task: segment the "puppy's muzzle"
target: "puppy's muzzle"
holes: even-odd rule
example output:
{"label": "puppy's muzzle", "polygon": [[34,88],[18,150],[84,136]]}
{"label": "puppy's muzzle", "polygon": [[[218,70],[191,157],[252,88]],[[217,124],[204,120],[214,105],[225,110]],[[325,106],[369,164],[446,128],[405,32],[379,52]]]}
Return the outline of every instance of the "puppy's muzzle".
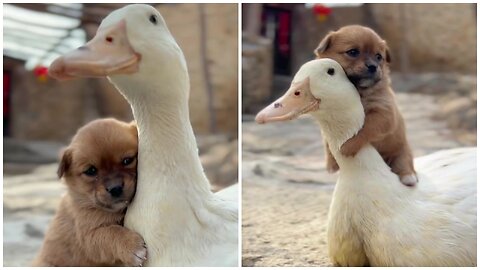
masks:
{"label": "puppy's muzzle", "polygon": [[368,77],[369,75],[374,76],[376,75],[378,68],[378,62],[377,62],[373,59],[370,57],[366,59],[364,65],[365,63],[365,69],[364,74],[365,72],[365,77]]}
{"label": "puppy's muzzle", "polygon": [[116,198],[120,197],[123,193],[123,185],[118,185],[112,185],[106,188],[107,192],[113,197]]}
{"label": "puppy's muzzle", "polygon": [[366,64],[367,69],[368,73],[375,74],[377,71],[378,65],[374,64]]}
{"label": "puppy's muzzle", "polygon": [[359,90],[364,89],[371,87],[381,80],[382,78],[382,74],[378,64],[373,61],[366,61],[365,64],[365,68],[363,68],[361,72],[357,73],[347,74],[347,75],[349,79]]}

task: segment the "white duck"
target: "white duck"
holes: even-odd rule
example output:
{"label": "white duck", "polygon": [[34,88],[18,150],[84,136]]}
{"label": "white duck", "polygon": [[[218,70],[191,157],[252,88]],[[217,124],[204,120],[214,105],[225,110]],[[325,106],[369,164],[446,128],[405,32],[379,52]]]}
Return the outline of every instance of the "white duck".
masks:
{"label": "white duck", "polygon": [[141,234],[146,241],[148,252],[147,266],[238,266],[238,195],[236,185],[216,194],[212,193],[198,156],[197,146],[189,118],[188,102],[189,90],[189,79],[186,62],[183,53],[170,33],[160,13],[154,8],[148,5],[134,4],[114,11],[103,20],[95,37],[84,46],[56,60],[50,67],[50,75],[61,80],[76,77],[100,77],[107,76],[130,103],[138,126],[139,136],[138,167],[138,181],[135,199],[129,207],[125,219],[125,226]]}
{"label": "white duck", "polygon": [[357,133],[364,121],[364,113],[357,90],[348,80],[341,66],[331,59],[312,60],[303,65],[293,79],[294,83],[284,96],[258,114],[256,120],[260,123],[292,119],[300,114],[309,112],[319,123],[324,134],[340,167],[339,178],[334,192],[329,214],[328,229],[328,242],[330,258],[335,265],[348,266],[476,266],[476,148],[464,148],[442,151],[416,159],[415,167],[421,178],[417,188],[405,187],[390,170],[376,150],[370,145],[366,145],[353,159],[342,156],[339,150],[342,144]]}

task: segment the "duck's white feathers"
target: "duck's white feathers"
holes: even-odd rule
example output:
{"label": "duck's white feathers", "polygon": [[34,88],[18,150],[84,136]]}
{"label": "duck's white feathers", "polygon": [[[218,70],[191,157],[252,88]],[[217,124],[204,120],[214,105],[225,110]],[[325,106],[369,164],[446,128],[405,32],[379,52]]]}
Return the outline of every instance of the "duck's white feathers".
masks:
{"label": "duck's white feathers", "polygon": [[[382,161],[380,156],[372,146],[363,148],[354,159],[345,158],[341,165],[339,180],[336,186],[330,210],[328,231],[329,251],[334,263],[341,265],[402,266],[476,266],[476,150],[467,148],[440,152],[419,159],[416,169],[420,176],[420,181],[416,188],[405,187]],[[369,160],[365,164],[358,160]],[[437,168],[444,168],[444,172]]]}
{"label": "duck's white feathers", "polygon": [[[346,157],[341,154],[339,149],[347,139],[355,135],[363,125],[364,113],[357,90],[349,81],[336,62],[330,59],[321,59],[308,62],[298,72],[304,76],[311,76],[317,82],[310,84],[312,94],[321,100],[318,111],[310,113],[320,124],[324,136],[340,168],[339,178],[335,188],[330,208],[327,234],[330,258],[335,265],[348,266],[475,266],[477,253],[476,226],[476,148],[462,148],[438,152],[415,160],[415,167],[420,179],[416,187],[408,187],[403,185],[371,145],[366,145],[353,157]],[[324,71],[329,68],[336,68],[335,76],[328,76]]]}

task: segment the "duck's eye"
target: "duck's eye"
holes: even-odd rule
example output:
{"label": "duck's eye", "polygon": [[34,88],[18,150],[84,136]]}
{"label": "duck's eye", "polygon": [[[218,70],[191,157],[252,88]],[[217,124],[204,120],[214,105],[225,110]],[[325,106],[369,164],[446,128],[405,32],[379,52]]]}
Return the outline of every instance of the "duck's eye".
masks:
{"label": "duck's eye", "polygon": [[328,74],[332,76],[333,74],[334,76],[335,72],[334,68],[329,68],[327,71]]}
{"label": "duck's eye", "polygon": [[348,55],[352,57],[356,57],[359,56],[360,52],[358,49],[351,49],[346,52],[347,54]]}
{"label": "duck's eye", "polygon": [[131,164],[135,159],[135,157],[127,157],[122,160],[122,165],[126,166]]}
{"label": "duck's eye", "polygon": [[381,61],[383,58],[381,54],[376,54],[376,57],[378,61]]}
{"label": "duck's eye", "polygon": [[97,171],[98,172],[96,167],[92,165],[93,166],[90,166],[86,171],[85,169],[84,174],[88,176],[93,177],[97,175]]}
{"label": "duck's eye", "polygon": [[157,16],[156,15],[152,15],[149,17],[149,21],[155,25],[156,25],[158,20],[157,21]]}

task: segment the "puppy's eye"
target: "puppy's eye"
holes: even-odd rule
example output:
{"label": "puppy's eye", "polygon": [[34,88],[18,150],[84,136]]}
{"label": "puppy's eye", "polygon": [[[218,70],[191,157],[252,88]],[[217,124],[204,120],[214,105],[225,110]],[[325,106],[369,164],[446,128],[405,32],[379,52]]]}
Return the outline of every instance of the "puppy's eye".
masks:
{"label": "puppy's eye", "polygon": [[128,158],[124,158],[122,161],[122,165],[126,166],[131,164],[135,159],[135,157],[126,157]]}
{"label": "puppy's eye", "polygon": [[157,16],[155,15],[151,15],[149,18],[149,20],[152,24],[157,25],[158,19],[157,21]]}
{"label": "puppy's eye", "polygon": [[334,68],[329,68],[327,71],[327,73],[331,76],[335,74],[335,72]]}
{"label": "puppy's eye", "polygon": [[358,49],[353,49],[349,50],[345,53],[348,53],[346,54],[352,57],[356,57],[359,56],[360,52]]}
{"label": "puppy's eye", "polygon": [[97,171],[98,172],[96,167],[94,166],[90,166],[85,172],[84,170],[84,174],[88,176],[93,177],[97,175]]}
{"label": "puppy's eye", "polygon": [[378,61],[381,61],[383,58],[381,54],[376,54],[376,57]]}

